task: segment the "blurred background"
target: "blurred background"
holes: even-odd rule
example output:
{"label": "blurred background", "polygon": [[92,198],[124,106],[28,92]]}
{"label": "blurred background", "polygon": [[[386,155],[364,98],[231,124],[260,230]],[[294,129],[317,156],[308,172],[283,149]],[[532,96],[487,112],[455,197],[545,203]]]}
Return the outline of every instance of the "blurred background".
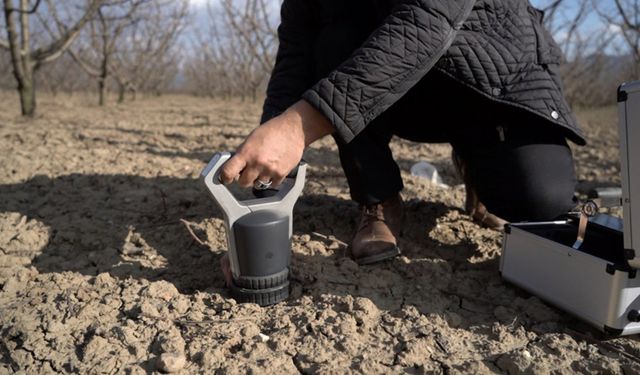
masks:
{"label": "blurred background", "polygon": [[[263,95],[277,49],[277,30],[281,0],[3,0],[3,13],[0,22],[0,89],[19,93],[23,115],[34,115],[37,92],[56,95],[91,94],[99,105],[110,105],[120,102],[134,100],[140,95],[157,95],[177,93],[216,98],[238,98],[249,101],[259,101]],[[597,107],[612,104],[615,99],[615,88],[623,81],[640,78],[640,0],[531,0],[531,4],[545,11],[545,23],[564,51],[565,59],[562,68],[568,100],[575,107]]]}

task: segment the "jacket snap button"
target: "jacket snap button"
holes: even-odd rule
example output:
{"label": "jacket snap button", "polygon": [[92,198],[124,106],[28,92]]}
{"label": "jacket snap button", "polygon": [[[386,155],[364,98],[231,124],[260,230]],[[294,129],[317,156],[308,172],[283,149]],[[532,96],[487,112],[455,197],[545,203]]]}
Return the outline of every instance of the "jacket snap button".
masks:
{"label": "jacket snap button", "polygon": [[492,90],[492,94],[495,96],[499,96],[501,94],[502,90],[500,88],[494,87]]}
{"label": "jacket snap button", "polygon": [[551,117],[554,119],[558,119],[559,117],[559,115],[557,111],[552,111],[551,113]]}

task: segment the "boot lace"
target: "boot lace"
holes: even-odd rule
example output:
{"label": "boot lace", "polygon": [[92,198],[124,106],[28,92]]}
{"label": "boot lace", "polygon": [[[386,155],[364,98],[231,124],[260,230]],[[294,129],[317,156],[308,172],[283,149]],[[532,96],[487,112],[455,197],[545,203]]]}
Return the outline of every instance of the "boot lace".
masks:
{"label": "boot lace", "polygon": [[383,205],[381,204],[372,205],[364,206],[362,214],[362,217],[359,229],[362,229],[370,224],[375,221],[384,221]]}

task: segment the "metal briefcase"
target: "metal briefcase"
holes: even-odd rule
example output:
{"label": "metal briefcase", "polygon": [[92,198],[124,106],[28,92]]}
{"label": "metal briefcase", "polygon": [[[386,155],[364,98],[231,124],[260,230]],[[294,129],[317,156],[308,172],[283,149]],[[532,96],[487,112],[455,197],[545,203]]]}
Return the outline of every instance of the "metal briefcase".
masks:
{"label": "metal briefcase", "polygon": [[618,94],[622,195],[620,202],[623,208],[623,220],[600,214],[584,220],[580,229],[580,217],[568,216],[564,219],[551,222],[512,223],[505,227],[500,271],[504,279],[577,316],[609,334],[628,335],[640,332],[640,276],[636,273],[640,265],[640,81],[621,85]]}

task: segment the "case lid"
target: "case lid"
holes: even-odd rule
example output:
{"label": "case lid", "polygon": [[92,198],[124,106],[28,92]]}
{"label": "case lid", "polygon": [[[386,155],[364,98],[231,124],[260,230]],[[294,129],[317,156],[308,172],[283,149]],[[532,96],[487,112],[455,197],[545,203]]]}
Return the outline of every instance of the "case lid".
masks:
{"label": "case lid", "polygon": [[623,215],[624,225],[624,244],[629,265],[636,269],[640,268],[640,81],[623,84],[618,91],[619,113],[619,127],[621,170]]}

